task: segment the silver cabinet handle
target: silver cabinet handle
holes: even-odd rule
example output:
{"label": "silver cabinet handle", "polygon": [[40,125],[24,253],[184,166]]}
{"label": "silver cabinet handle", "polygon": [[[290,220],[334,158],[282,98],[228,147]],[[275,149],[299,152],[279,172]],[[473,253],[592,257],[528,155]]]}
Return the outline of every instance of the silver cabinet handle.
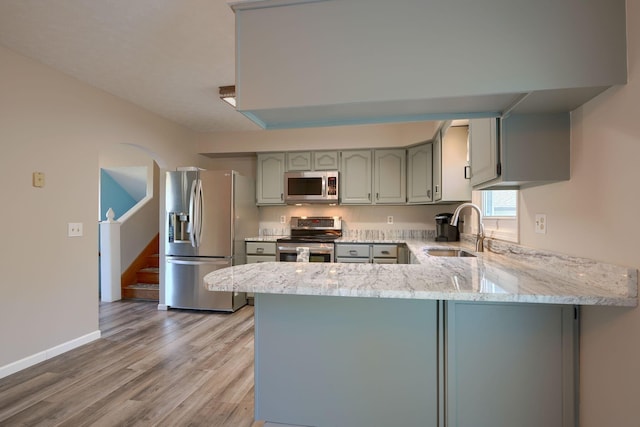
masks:
{"label": "silver cabinet handle", "polygon": [[381,251],[382,254],[386,254],[386,255],[390,254],[390,252],[386,250]]}
{"label": "silver cabinet handle", "polygon": [[256,249],[256,253],[261,254],[265,253],[264,252],[264,248],[260,247]]}
{"label": "silver cabinet handle", "polygon": [[376,193],[376,200],[379,200],[379,193]]}
{"label": "silver cabinet handle", "polygon": [[431,189],[428,189],[427,192],[427,198],[431,198],[432,197],[431,194]]}
{"label": "silver cabinet handle", "polygon": [[371,193],[368,193],[368,199],[370,202],[371,198]]}
{"label": "silver cabinet handle", "polygon": [[284,199],[283,193],[281,193],[281,201],[285,200]]}
{"label": "silver cabinet handle", "polygon": [[349,251],[350,255],[357,255],[357,251],[355,250],[351,250]]}

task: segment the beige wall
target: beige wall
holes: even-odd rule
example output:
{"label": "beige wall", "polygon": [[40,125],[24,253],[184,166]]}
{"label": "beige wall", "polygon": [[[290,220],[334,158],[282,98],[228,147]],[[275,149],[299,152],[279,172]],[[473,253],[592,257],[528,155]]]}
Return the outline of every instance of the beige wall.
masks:
{"label": "beige wall", "polygon": [[[521,195],[522,215],[520,233],[523,244],[596,259],[633,267],[640,268],[640,179],[638,175],[638,163],[640,159],[640,0],[627,0],[629,79],[628,85],[611,89],[572,113],[571,181],[524,190]],[[599,427],[603,426],[632,427],[640,425],[638,398],[640,394],[640,308],[630,309],[585,307],[582,312],[580,397],[581,401],[581,427]],[[533,220],[535,213],[547,213],[548,235],[534,234]]]}
{"label": "beige wall", "polygon": [[[192,134],[180,127],[130,104],[55,71],[50,68],[0,47],[0,144],[2,151],[0,158],[0,223],[2,227],[2,255],[0,263],[0,367],[98,330],[98,226],[97,221],[99,162],[99,153],[103,147],[123,143],[134,143],[145,147],[169,169],[181,164],[208,164],[208,159],[193,154]],[[84,238],[67,238],[67,222],[84,222]],[[31,187],[31,175],[34,170],[46,173],[46,184],[44,188]]]}

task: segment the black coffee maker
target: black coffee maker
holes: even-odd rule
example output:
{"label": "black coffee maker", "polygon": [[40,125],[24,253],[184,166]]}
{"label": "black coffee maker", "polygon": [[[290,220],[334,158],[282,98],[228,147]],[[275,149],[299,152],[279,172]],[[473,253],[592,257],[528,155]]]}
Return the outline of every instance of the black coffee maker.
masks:
{"label": "black coffee maker", "polygon": [[436,241],[441,242],[459,241],[459,230],[457,226],[450,225],[450,221],[453,215],[454,214],[448,213],[440,213],[435,216],[436,226]]}

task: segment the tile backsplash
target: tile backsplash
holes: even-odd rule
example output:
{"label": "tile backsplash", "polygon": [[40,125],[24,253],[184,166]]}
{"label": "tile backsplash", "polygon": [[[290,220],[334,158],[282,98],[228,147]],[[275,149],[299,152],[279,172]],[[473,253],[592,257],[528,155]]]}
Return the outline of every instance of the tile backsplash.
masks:
{"label": "tile backsplash", "polygon": [[[334,206],[311,205],[307,206],[266,206],[260,207],[260,223],[259,236],[278,236],[291,234],[289,223],[292,216],[340,216],[342,220],[343,234],[344,238],[361,239],[422,239],[435,238],[435,215],[445,212],[453,212],[457,205],[386,206],[382,205],[364,206]],[[388,216],[393,216],[393,224],[387,224]],[[284,224],[280,222],[282,216],[285,220]]]}

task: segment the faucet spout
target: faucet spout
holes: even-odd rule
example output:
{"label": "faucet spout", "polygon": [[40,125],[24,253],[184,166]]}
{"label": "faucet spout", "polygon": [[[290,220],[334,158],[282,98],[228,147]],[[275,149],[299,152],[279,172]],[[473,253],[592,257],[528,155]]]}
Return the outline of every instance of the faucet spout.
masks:
{"label": "faucet spout", "polygon": [[484,233],[483,216],[480,207],[472,203],[463,203],[457,207],[449,224],[456,227],[458,224],[460,212],[467,207],[471,208],[476,211],[478,220],[478,232],[476,238],[476,252],[481,252],[485,249],[483,244],[485,236]]}

